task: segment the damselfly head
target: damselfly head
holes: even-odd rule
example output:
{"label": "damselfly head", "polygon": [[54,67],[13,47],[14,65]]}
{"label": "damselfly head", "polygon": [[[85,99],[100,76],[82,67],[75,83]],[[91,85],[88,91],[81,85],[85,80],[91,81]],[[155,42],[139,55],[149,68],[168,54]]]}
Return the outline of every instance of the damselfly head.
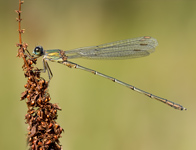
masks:
{"label": "damselfly head", "polygon": [[43,55],[44,54],[43,51],[43,47],[41,46],[36,46],[33,51],[33,54],[37,56],[38,57]]}

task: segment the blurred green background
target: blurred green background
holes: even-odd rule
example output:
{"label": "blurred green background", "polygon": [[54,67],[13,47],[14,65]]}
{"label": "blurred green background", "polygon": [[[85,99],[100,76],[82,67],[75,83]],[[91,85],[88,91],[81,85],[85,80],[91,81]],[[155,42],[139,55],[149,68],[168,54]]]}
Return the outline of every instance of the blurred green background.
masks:
{"label": "blurred green background", "polygon": [[[23,37],[23,42],[29,43],[29,49],[31,52],[36,45],[41,45],[46,49],[52,49],[56,48],[67,50],[85,46],[91,46],[124,39],[145,36],[151,36],[157,39],[159,44],[154,53],[147,57],[127,60],[95,60],[75,59],[74,62],[86,67],[91,68],[116,78],[159,96],[163,97],[181,104],[189,109],[183,112],[176,110],[122,86],[111,82],[105,79],[77,69],[70,69],[62,65],[54,63],[49,63],[54,75],[49,88],[53,103],[58,103],[62,109],[59,115],[57,122],[63,127],[65,131],[62,135],[61,142],[64,150],[186,150],[191,150],[196,149],[196,104],[195,100],[196,70],[196,62],[195,58],[196,54],[196,1],[178,0],[137,0],[133,1],[129,0],[47,0],[26,0],[22,7],[22,28],[27,29]],[[20,100],[20,94],[25,90],[24,85],[27,79],[25,79],[21,68],[22,64],[22,59],[16,58],[17,48],[15,45],[18,41],[18,25],[15,19],[18,15],[13,11],[18,9],[18,0],[1,0],[0,11],[1,21],[0,28],[1,48],[0,63],[1,67],[0,82],[1,99],[0,112],[1,123],[0,124],[0,141],[1,149],[8,150],[16,149],[19,150],[27,149],[26,142],[27,126],[24,119],[27,109],[25,102]],[[37,66],[42,68],[41,57]],[[44,73],[43,77],[48,77]]]}

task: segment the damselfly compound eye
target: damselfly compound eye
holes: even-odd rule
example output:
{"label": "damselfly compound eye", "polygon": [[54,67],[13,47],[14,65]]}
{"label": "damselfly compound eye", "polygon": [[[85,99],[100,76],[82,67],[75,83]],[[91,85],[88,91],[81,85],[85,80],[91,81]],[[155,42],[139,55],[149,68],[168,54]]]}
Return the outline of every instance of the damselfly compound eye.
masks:
{"label": "damselfly compound eye", "polygon": [[42,46],[38,46],[34,48],[33,53],[34,54],[37,56],[42,56],[43,54],[43,47]]}

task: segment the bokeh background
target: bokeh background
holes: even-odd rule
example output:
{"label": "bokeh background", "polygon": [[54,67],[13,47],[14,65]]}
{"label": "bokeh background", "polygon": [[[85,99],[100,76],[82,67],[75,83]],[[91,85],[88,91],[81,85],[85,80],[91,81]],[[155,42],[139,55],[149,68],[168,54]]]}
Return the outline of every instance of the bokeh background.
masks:
{"label": "bokeh background", "polygon": [[[154,53],[147,57],[125,60],[94,60],[76,59],[74,62],[86,67],[91,68],[116,78],[159,96],[163,97],[181,104],[189,109],[186,111],[181,111],[173,109],[162,103],[156,101],[122,86],[111,82],[110,81],[83,71],[75,69],[71,69],[62,65],[54,63],[49,63],[54,75],[50,84],[49,91],[52,98],[51,102],[59,104],[62,109],[58,114],[59,116],[57,122],[63,127],[65,131],[62,135],[61,142],[64,150],[177,150],[192,150],[196,149],[196,106],[195,98],[196,82],[196,28],[196,1],[192,0],[133,0],[49,0],[26,0],[22,7],[22,28],[27,29],[23,37],[23,42],[29,43],[29,49],[31,52],[36,45],[41,45],[46,49],[52,49],[56,48],[67,50],[85,46],[91,46],[124,39],[145,36],[151,36],[157,39],[159,44]],[[7,150],[18,149],[22,150],[27,149],[26,142],[27,126],[24,119],[27,109],[25,102],[20,100],[20,94],[25,90],[24,85],[27,79],[25,79],[21,68],[22,64],[22,59],[16,58],[17,48],[15,45],[18,41],[18,25],[15,19],[18,15],[13,11],[18,9],[18,0],[1,0],[0,11],[1,22],[0,27],[0,39],[1,43],[0,58],[1,73],[0,74],[0,93],[1,97],[0,112],[0,141],[1,149]],[[37,66],[42,68],[41,57]],[[46,73],[42,76],[47,78]]]}

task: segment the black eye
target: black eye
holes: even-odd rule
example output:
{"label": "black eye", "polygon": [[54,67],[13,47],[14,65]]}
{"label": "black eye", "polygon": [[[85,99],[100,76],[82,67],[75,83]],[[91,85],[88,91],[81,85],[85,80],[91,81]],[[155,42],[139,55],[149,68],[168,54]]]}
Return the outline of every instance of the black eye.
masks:
{"label": "black eye", "polygon": [[43,54],[43,47],[42,46],[38,46],[34,48],[33,53],[34,54],[38,56],[44,55]]}

